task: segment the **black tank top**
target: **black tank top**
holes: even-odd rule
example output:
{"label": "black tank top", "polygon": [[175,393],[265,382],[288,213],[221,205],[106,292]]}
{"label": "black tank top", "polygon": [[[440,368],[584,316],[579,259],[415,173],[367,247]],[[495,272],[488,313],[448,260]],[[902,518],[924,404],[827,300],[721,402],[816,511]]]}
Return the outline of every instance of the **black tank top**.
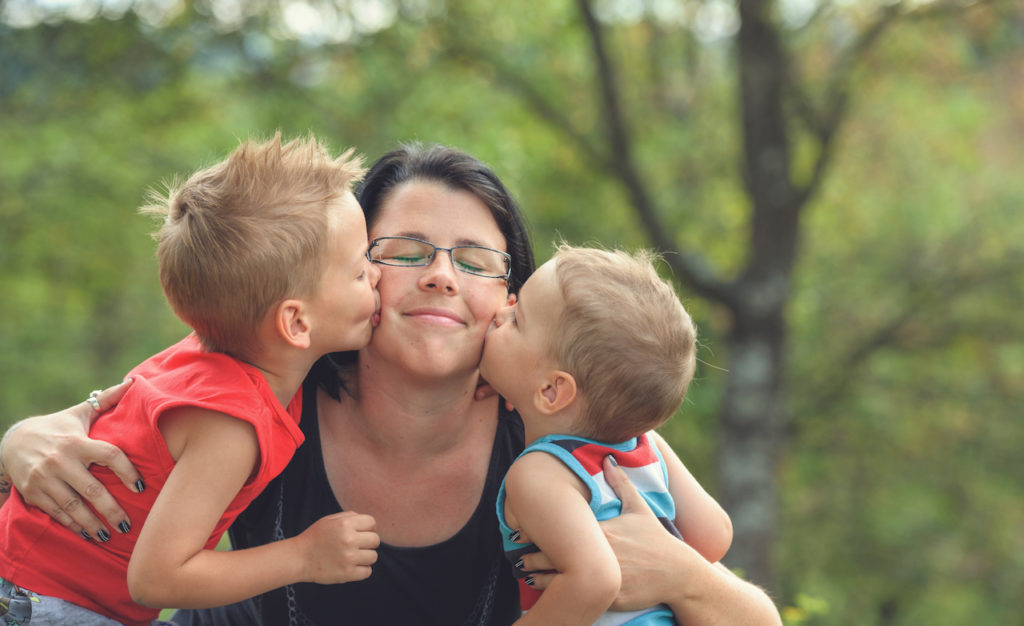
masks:
{"label": "black tank top", "polygon": [[[433,546],[408,548],[381,544],[372,574],[367,580],[337,585],[297,584],[268,593],[256,599],[265,626],[294,624],[382,626],[428,625],[449,626],[488,624],[503,626],[519,618],[518,590],[510,566],[503,556],[495,512],[496,495],[504,474],[524,446],[523,424],[517,414],[506,411],[502,400],[488,474],[480,502],[466,525],[454,537]],[[323,516],[342,511],[327,481],[317,425],[315,384],[306,386],[301,427],[307,439],[283,473],[244,511],[229,530],[235,548],[245,548],[296,535]]]}

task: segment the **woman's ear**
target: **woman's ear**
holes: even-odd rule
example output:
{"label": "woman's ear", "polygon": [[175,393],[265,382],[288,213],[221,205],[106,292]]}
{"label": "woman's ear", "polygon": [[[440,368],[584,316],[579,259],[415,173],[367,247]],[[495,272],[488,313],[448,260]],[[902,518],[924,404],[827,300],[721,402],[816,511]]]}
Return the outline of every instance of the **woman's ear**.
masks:
{"label": "woman's ear", "polygon": [[507,299],[506,307],[507,306],[513,306],[517,301],[517,295],[514,293],[509,293]]}
{"label": "woman's ear", "polygon": [[308,349],[311,345],[311,328],[304,302],[293,299],[288,299],[281,302],[275,309],[275,328],[280,337],[292,346],[303,349]]}
{"label": "woman's ear", "polygon": [[576,398],[577,392],[577,385],[573,376],[566,372],[557,370],[551,372],[542,382],[535,392],[534,397],[534,406],[541,413],[547,415],[555,414],[570,406]]}

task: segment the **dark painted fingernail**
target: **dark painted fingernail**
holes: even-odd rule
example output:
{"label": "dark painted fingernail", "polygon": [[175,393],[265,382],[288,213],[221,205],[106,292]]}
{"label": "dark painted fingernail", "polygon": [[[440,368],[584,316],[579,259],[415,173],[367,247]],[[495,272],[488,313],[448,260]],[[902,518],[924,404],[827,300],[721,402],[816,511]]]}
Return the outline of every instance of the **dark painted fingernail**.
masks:
{"label": "dark painted fingernail", "polygon": [[110,534],[104,529],[100,529],[97,533],[98,538],[102,542],[106,542],[110,540]]}
{"label": "dark painted fingernail", "polygon": [[84,529],[80,531],[80,535],[85,539],[91,541],[92,539],[91,535],[85,530]]}
{"label": "dark painted fingernail", "polygon": [[514,565],[514,568],[518,570],[522,570],[524,566],[524,562],[523,559],[519,559]]}
{"label": "dark painted fingernail", "polygon": [[521,535],[521,534],[519,530],[513,530],[509,535],[509,540],[513,542],[514,542],[518,541]]}
{"label": "dark painted fingernail", "polygon": [[145,489],[145,485],[144,481],[140,478],[135,482],[135,486],[137,493],[142,493]]}
{"label": "dark painted fingernail", "polygon": [[619,464],[617,462],[614,456],[612,455],[608,455],[608,459],[613,466],[618,467]]}
{"label": "dark painted fingernail", "polygon": [[533,586],[535,582],[535,580],[533,576],[528,576],[524,578],[524,582],[529,586]]}
{"label": "dark painted fingernail", "polygon": [[131,528],[130,524],[127,520],[123,520],[118,524],[118,528],[120,532],[125,534],[129,532]]}

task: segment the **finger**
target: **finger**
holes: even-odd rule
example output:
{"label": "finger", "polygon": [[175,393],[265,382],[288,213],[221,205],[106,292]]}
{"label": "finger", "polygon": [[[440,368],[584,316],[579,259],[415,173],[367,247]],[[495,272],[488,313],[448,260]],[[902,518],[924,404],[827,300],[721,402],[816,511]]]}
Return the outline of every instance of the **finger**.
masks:
{"label": "finger", "polygon": [[365,532],[361,532],[358,538],[357,543],[358,547],[363,550],[374,551],[375,555],[375,550],[380,544],[379,534],[371,531],[367,531]]}
{"label": "finger", "polygon": [[372,516],[351,511],[344,511],[333,516],[338,521],[344,520],[345,525],[357,531],[371,531],[375,530],[376,524],[375,520]]}
{"label": "finger", "polygon": [[478,380],[478,384],[475,390],[474,395],[475,400],[480,401],[496,394],[494,388],[484,379],[481,376]]}
{"label": "finger", "polygon": [[532,541],[528,535],[525,532],[518,529],[513,529],[509,535],[509,541],[516,543],[525,544],[532,543]]}
{"label": "finger", "polygon": [[[91,398],[95,398],[98,404],[98,408],[92,404],[91,400],[87,400],[81,405],[74,407],[74,411],[80,414],[80,417],[87,417],[90,424],[105,412],[117,405],[127,392],[134,380],[130,376],[119,384],[109,387],[101,391],[96,391],[89,395]],[[84,405],[86,408],[80,408]]]}
{"label": "finger", "polygon": [[[78,534],[82,533],[84,529],[81,524],[65,512],[57,502],[48,495],[41,494],[33,505],[36,506],[46,514],[65,527]],[[91,520],[89,527],[97,527],[101,525],[99,519],[89,513]],[[77,497],[68,489],[69,498]]]}
{"label": "finger", "polygon": [[99,415],[88,401],[84,401],[66,410],[68,413],[83,424],[83,428],[87,428]]}
{"label": "finger", "polygon": [[356,530],[363,531],[374,531],[376,527],[376,521],[372,516],[364,514],[358,514],[353,520],[353,526]]}
{"label": "finger", "polygon": [[555,575],[554,573],[531,573],[527,578],[527,585],[533,588],[541,591],[547,588],[552,581]]}
{"label": "finger", "polygon": [[[120,448],[107,442],[96,440],[89,440],[86,450],[94,464],[105,466],[115,474],[126,488],[135,493],[142,493],[145,489],[145,482],[128,457]],[[79,490],[90,502],[93,506],[97,506],[97,502],[94,498],[104,499],[109,496],[109,492],[98,481],[94,480],[83,487],[87,491]],[[98,511],[102,514],[105,512],[97,507]],[[115,512],[108,507],[110,513]]]}
{"label": "finger", "polygon": [[[118,528],[123,521],[130,525],[131,521],[125,512],[103,484],[90,472],[85,470],[81,465],[69,469],[70,476],[68,482],[69,488],[74,491],[76,497],[74,501],[68,500],[68,505],[61,507],[78,522],[88,529],[96,527],[95,518],[87,506],[81,506],[79,495],[113,528]],[[140,493],[145,487],[142,479],[125,454],[113,444],[96,440],[90,440],[84,444],[83,453],[92,463],[107,467],[117,475],[124,485],[133,492]],[[74,509],[68,512],[68,506]]]}
{"label": "finger", "polygon": [[357,565],[361,565],[368,566],[374,564],[377,560],[377,552],[374,550],[367,550],[365,549],[358,552],[354,560]]}
{"label": "finger", "polygon": [[522,566],[518,568],[527,572],[535,572],[555,569],[553,564],[547,556],[542,552],[535,552],[521,556]]}
{"label": "finger", "polygon": [[367,565],[359,565],[352,568],[352,576],[351,580],[363,580],[367,578],[371,575],[372,571],[371,567]]}
{"label": "finger", "polygon": [[624,471],[618,464],[612,455],[607,455],[603,463],[605,479],[622,502],[622,513],[650,510],[650,508]]}
{"label": "finger", "polygon": [[51,494],[39,492],[33,499],[35,504],[47,514],[65,527],[79,534],[84,530],[90,533],[90,536],[95,537],[100,529],[104,528],[102,521],[86,506],[84,506],[79,494],[64,483],[60,483]]}
{"label": "finger", "polygon": [[96,397],[100,405],[100,413],[107,411],[117,405],[127,392],[134,380],[130,377],[118,384],[101,391]]}

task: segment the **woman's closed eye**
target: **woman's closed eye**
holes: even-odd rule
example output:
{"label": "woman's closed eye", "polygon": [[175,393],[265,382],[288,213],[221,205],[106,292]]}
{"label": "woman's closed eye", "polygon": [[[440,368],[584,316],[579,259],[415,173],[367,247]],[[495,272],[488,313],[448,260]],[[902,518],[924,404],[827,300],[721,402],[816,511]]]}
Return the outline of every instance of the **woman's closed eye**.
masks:
{"label": "woman's closed eye", "polygon": [[456,263],[459,269],[473,273],[475,272],[478,273],[484,272],[486,268],[477,265],[463,260],[457,260]]}
{"label": "woman's closed eye", "polygon": [[422,263],[426,257],[422,255],[394,255],[390,257],[389,256],[389,260],[400,263],[417,264]]}

